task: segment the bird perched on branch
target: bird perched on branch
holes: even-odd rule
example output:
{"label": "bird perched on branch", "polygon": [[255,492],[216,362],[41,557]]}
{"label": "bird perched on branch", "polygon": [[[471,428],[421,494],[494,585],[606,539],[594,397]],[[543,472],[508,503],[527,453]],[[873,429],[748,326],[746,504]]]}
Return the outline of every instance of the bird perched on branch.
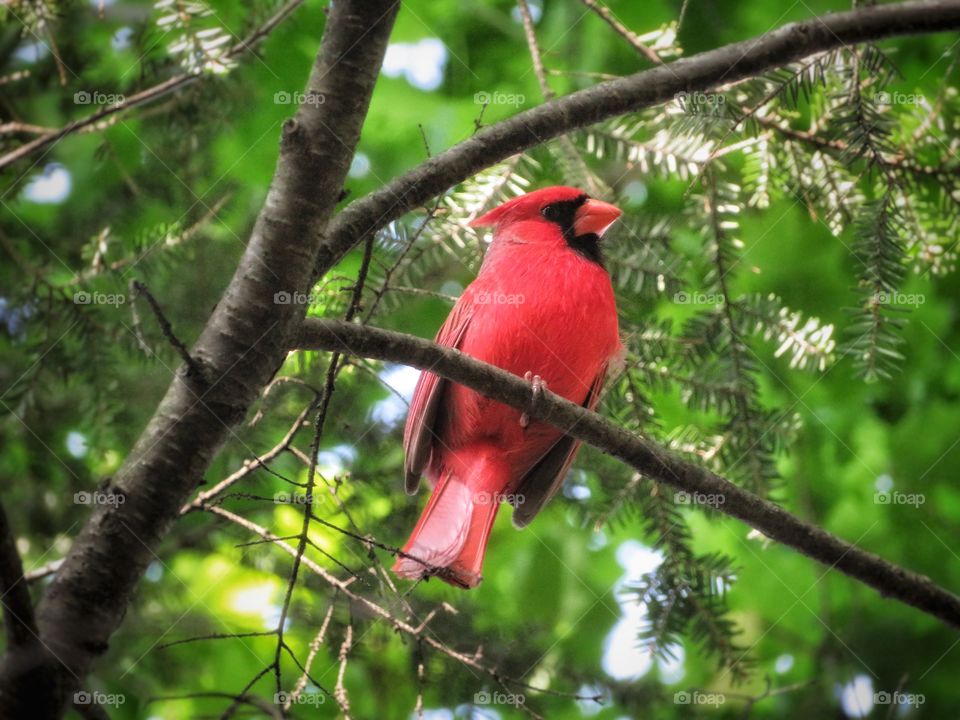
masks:
{"label": "bird perched on branch", "polygon": [[[622,353],[613,287],[601,259],[601,236],[622,213],[617,207],[591,198],[578,189],[558,186],[543,189],[512,199],[473,221],[473,226],[494,226],[493,239],[477,278],[467,287],[436,336],[435,341],[530,380],[533,394],[547,389],[592,410],[596,405],[609,367]],[[425,371],[419,377],[404,432],[406,491],[416,493],[422,473],[427,475],[435,489],[392,571],[409,580],[434,575],[452,584],[469,589],[479,584],[487,541],[501,501],[514,505],[513,524],[520,529],[528,524],[558,490],[578,450],[580,443],[546,423],[532,421],[522,412]]]}

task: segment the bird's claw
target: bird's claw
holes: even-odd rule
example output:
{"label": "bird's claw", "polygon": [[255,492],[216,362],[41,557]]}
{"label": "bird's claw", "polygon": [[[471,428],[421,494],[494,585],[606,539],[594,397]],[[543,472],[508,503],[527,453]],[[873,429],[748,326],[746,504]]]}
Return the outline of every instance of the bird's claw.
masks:
{"label": "bird's claw", "polygon": [[[533,402],[535,403],[542,395],[548,384],[538,375],[533,374],[532,371],[527,371],[524,376],[525,380],[531,383],[532,388]],[[530,423],[530,418],[527,412],[523,412],[520,419],[520,424],[522,428],[527,428]]]}

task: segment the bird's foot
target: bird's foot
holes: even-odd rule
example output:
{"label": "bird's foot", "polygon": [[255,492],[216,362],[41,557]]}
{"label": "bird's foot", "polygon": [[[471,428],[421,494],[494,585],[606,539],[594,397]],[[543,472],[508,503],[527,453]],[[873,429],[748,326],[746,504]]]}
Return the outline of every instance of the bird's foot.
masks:
{"label": "bird's foot", "polygon": [[[543,392],[547,387],[547,383],[538,375],[533,374],[531,371],[527,371],[524,376],[525,380],[531,383],[534,404],[542,396]],[[520,424],[522,428],[528,427],[530,423],[530,416],[525,412],[521,415]]]}

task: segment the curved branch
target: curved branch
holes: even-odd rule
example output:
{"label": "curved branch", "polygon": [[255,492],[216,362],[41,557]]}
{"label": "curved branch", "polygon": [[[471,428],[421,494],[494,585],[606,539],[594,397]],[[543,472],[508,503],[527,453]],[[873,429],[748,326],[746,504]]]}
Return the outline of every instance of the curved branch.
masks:
{"label": "curved branch", "polygon": [[585,89],[551,101],[490,126],[366,196],[351,203],[331,223],[317,262],[317,274],[323,274],[333,266],[356,242],[486,167],[572,130],[667,101],[681,92],[696,92],[746,79],[823,51],[894,36],[960,29],[960,3],[956,0],[931,0],[866,7],[794,23],[749,40],[739,42]]}
{"label": "curved branch", "polygon": [[326,350],[399,363],[430,371],[523,411],[538,420],[544,421],[628,464],[643,475],[682,491],[724,498],[716,509],[757,529],[769,537],[796,550],[877,590],[883,597],[891,597],[931,615],[956,628],[960,628],[960,598],[928,579],[902,568],[803,521],[773,503],[756,496],[708,470],[674,454],[549,391],[534,396],[529,383],[512,374],[451,349],[417,337],[340,321],[311,318],[305,321],[296,342],[296,348]]}
{"label": "curved branch", "polygon": [[286,357],[290,337],[305,313],[305,305],[281,300],[308,290],[312,265],[350,165],[399,5],[398,0],[339,0],[331,7],[308,84],[308,94],[325,98],[325,103],[303,103],[284,124],[278,161],[267,197],[234,275],[189,355],[202,371],[201,378],[182,367],[173,378],[160,405],[120,469],[105,485],[102,494],[123,499],[95,507],[37,608],[37,622],[47,655],[44,662],[58,681],[44,692],[34,693],[31,706],[14,706],[9,689],[17,687],[26,668],[12,663],[0,665],[0,717],[56,718],[63,713],[65,702],[107,647],[110,637],[122,620],[137,584],[183,505],[216,455]]}

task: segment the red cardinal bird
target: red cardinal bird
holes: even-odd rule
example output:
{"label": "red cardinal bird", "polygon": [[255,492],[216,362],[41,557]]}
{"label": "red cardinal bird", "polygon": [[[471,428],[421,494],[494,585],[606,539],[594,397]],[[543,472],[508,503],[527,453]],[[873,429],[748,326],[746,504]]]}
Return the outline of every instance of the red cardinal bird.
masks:
{"label": "red cardinal bird", "polygon": [[[609,364],[622,353],[614,295],[610,278],[603,265],[599,245],[602,234],[621,215],[621,210],[570,187],[550,187],[510,200],[472,222],[473,226],[494,226],[494,237],[477,278],[465,290],[436,336],[436,341],[532,381],[535,393],[544,387],[591,410],[596,406]],[[580,443],[544,423],[530,421],[520,411],[424,371],[416,387],[404,433],[406,492],[414,494],[425,471],[435,488],[403,551],[412,557],[399,557],[392,569],[398,576],[414,579],[432,575],[466,589],[478,585],[487,542],[501,499],[514,504],[513,525],[524,528],[557,491],[578,450]]]}

